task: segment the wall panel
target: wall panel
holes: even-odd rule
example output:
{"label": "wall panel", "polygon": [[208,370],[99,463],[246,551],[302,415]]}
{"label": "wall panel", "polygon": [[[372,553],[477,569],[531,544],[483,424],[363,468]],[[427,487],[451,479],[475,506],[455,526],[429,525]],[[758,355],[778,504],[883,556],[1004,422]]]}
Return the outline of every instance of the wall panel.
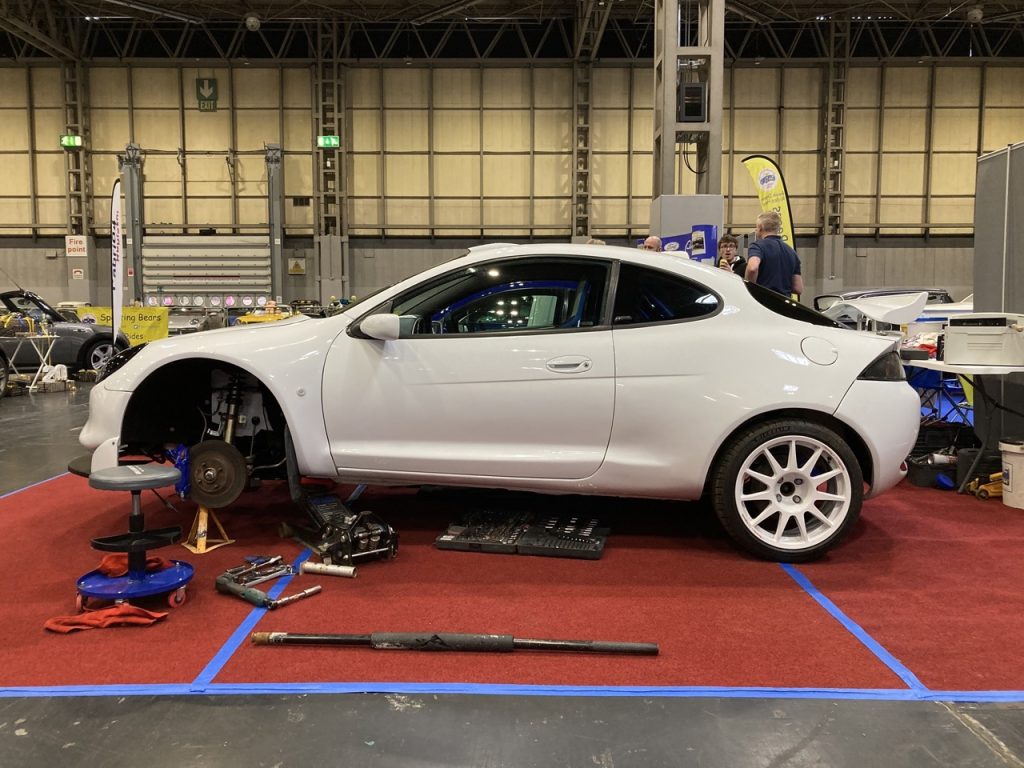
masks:
{"label": "wall panel", "polygon": [[424,110],[402,109],[389,109],[384,112],[385,118],[385,151],[390,152],[426,152],[428,148],[428,113]]}
{"label": "wall panel", "polygon": [[237,109],[258,108],[276,110],[279,106],[281,95],[281,78],[279,70],[272,68],[256,68],[243,67],[232,69],[234,98],[234,104]]}
{"label": "wall panel", "polygon": [[530,193],[530,172],[531,168],[530,157],[523,155],[484,155],[483,160],[483,194],[485,199],[489,197],[528,197]]}
{"label": "wall panel", "polygon": [[137,109],[134,111],[135,141],[145,150],[174,150],[181,146],[181,138],[177,110],[159,109]]}
{"label": "wall panel", "polygon": [[428,106],[427,101],[429,78],[429,70],[418,68],[390,68],[382,70],[384,99],[383,103],[385,108],[424,108]]}
{"label": "wall panel", "polygon": [[600,147],[602,151],[617,151],[626,152],[629,148],[630,111],[623,109],[595,109],[592,113],[592,140],[595,146]]}
{"label": "wall panel", "polygon": [[482,72],[482,105],[487,108],[529,108],[531,104],[530,70],[525,68],[484,68]]}
{"label": "wall panel", "polygon": [[781,70],[773,67],[738,67],[733,70],[732,86],[734,103],[742,105],[746,108],[769,108],[774,109],[779,106],[780,82]]}
{"label": "wall panel", "polygon": [[282,72],[283,106],[287,109],[293,109],[310,110],[312,98],[311,86],[312,82],[310,68],[284,68]]}
{"label": "wall panel", "polygon": [[483,111],[483,151],[488,152],[506,152],[515,151],[528,152],[531,147],[531,112],[527,110],[491,109]]}
{"label": "wall panel", "polygon": [[480,174],[481,164],[479,156],[471,155],[454,155],[452,156],[434,156],[433,161],[433,174],[434,184],[433,195],[437,197],[479,197],[481,193]]}
{"label": "wall panel", "polygon": [[[281,114],[278,110],[260,109],[247,109],[236,112],[236,150],[243,151],[264,150],[267,143],[281,144],[280,123],[279,119]],[[304,149],[310,148],[311,143],[308,137]]]}
{"label": "wall panel", "polygon": [[445,110],[433,112],[433,147],[436,152],[479,152],[481,139],[480,134],[481,113],[477,110]]}
{"label": "wall panel", "polygon": [[539,108],[559,108],[572,107],[572,72],[567,68],[539,67],[532,69],[535,106]]}
{"label": "wall panel", "polygon": [[571,149],[572,112],[568,110],[542,109],[534,112],[534,150],[539,151],[563,151]]}
{"label": "wall panel", "polygon": [[882,151],[923,151],[927,145],[925,140],[928,114],[927,110],[919,109],[892,108],[886,109],[882,137]]}
{"label": "wall panel", "polygon": [[979,110],[975,108],[940,108],[935,110],[932,127],[933,150],[938,151],[963,150],[976,151],[979,115]]}
{"label": "wall panel", "polygon": [[1022,103],[1021,85],[1024,80],[1024,67],[1016,66],[990,65],[986,68],[985,107],[1020,107]]}
{"label": "wall panel", "polygon": [[0,102],[0,151],[7,152],[23,152],[27,154],[29,147],[29,113],[24,105],[17,107],[4,107],[3,104],[8,104],[13,102]]}
{"label": "wall panel", "polygon": [[[169,67],[165,68],[135,67],[131,69],[131,89],[132,103],[136,109],[145,108],[160,108],[177,104],[179,91],[177,69]],[[228,83],[222,81],[218,84],[221,89],[220,98],[225,98],[227,94],[224,89]],[[185,81],[187,92],[189,81]]]}
{"label": "wall panel", "polygon": [[427,156],[407,155],[392,155],[385,158],[385,176],[388,195],[398,197],[421,196],[425,197],[429,195],[428,178],[428,160]]}
{"label": "wall panel", "polygon": [[534,157],[534,194],[538,196],[549,197],[569,196],[571,185],[571,155],[563,154],[561,155],[538,155]]}
{"label": "wall panel", "polygon": [[123,152],[130,139],[129,128],[129,113],[123,109],[92,108],[91,113],[91,146],[94,151],[112,151]]}
{"label": "wall panel", "polygon": [[60,70],[53,66],[37,66],[31,68],[32,93],[33,105],[37,108],[61,108],[63,104],[63,96]]}
{"label": "wall panel", "polygon": [[440,68],[433,70],[433,103],[434,107],[469,108],[475,108],[480,106],[480,70]]}

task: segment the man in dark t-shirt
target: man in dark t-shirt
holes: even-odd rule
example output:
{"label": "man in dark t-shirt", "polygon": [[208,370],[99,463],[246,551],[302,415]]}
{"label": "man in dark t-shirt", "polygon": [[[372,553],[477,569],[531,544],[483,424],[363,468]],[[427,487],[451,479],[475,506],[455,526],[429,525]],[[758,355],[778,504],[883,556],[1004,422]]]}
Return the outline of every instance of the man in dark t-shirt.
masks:
{"label": "man in dark t-shirt", "polygon": [[749,246],[748,251],[745,277],[748,282],[753,282],[786,296],[793,294],[799,297],[804,289],[799,258],[795,250],[783,241],[779,233],[781,229],[781,219],[778,212],[771,211],[759,214],[756,224],[756,241]]}

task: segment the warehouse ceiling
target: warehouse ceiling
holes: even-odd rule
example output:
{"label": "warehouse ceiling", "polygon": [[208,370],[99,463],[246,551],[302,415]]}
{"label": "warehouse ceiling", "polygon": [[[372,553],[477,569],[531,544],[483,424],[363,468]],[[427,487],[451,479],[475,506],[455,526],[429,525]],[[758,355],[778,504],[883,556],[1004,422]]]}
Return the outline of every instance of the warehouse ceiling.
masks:
{"label": "warehouse ceiling", "polygon": [[[206,21],[238,19],[252,13],[265,20],[330,19],[364,22],[409,22],[453,21],[488,22],[510,20],[540,22],[553,19],[573,19],[585,5],[609,6],[613,17],[634,21],[653,19],[655,11],[653,0],[596,0],[592,3],[582,3],[571,0],[546,0],[521,2],[485,0],[439,0],[371,0],[367,2],[352,2],[347,0],[147,0],[141,3],[129,0],[68,0],[56,4],[74,15],[99,17],[126,16],[152,19],[164,14],[177,14]],[[947,0],[826,0],[822,2],[815,0],[745,0],[741,2],[725,1],[726,10],[740,17],[755,16],[767,20],[808,21],[827,16],[880,16],[886,19],[925,21],[978,19],[983,24],[986,20],[1017,18],[1024,14],[1024,4],[1018,0],[1003,0],[999,2],[951,2]],[[696,3],[679,2],[683,8]]]}
{"label": "warehouse ceiling", "polygon": [[[348,60],[531,59],[651,59],[656,21],[655,0],[363,0],[0,0],[0,57],[9,60],[56,58],[66,60],[148,60],[243,59],[304,60],[327,57]],[[726,27],[725,53],[731,59],[834,58],[837,38],[829,32],[840,24],[845,31],[838,39],[850,56],[880,59],[936,57],[993,58],[1024,57],[1024,0],[771,0],[724,0]],[[696,35],[697,2],[679,0],[684,34]]]}

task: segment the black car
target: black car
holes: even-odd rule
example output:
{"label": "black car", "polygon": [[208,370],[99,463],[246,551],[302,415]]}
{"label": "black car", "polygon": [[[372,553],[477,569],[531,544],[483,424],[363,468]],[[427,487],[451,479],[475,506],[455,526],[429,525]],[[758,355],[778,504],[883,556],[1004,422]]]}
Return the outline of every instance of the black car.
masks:
{"label": "black car", "polygon": [[327,317],[327,311],[322,305],[320,301],[313,299],[297,299],[290,302],[290,306],[295,314],[301,313],[310,317],[319,318]]}
{"label": "black car", "polygon": [[[32,320],[37,332],[42,324],[47,324],[52,334],[58,337],[52,348],[50,362],[54,365],[63,364],[71,371],[82,369],[98,370],[113,353],[128,348],[131,343],[123,333],[119,333],[115,342],[111,327],[99,325],[68,321],[62,314],[35,293],[19,289],[0,293],[0,312],[16,313]],[[30,343],[19,343],[20,339],[15,335],[1,335],[0,340],[0,349],[15,367],[33,370],[39,366],[39,356]]]}

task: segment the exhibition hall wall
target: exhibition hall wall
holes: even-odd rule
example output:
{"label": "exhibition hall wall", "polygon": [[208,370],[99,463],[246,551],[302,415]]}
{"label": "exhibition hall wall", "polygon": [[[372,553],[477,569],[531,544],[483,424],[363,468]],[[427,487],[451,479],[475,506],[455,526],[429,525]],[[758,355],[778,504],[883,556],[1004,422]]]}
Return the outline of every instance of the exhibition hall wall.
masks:
{"label": "exhibition hall wall", "polygon": [[[572,72],[567,66],[449,68],[353,66],[346,69],[349,229],[353,236],[568,236],[573,120]],[[97,66],[88,67],[88,152],[92,171],[93,219],[97,233],[103,232],[108,215],[107,195],[118,172],[117,157],[131,140],[144,150],[145,226],[154,233],[176,233],[184,228],[251,229],[266,225],[264,143],[282,143],[284,150],[285,225],[289,235],[313,234],[313,122],[310,68],[287,65],[268,67]],[[844,218],[848,234],[969,234],[972,229],[976,156],[1020,140],[1024,114],[1024,66],[896,63],[851,66],[848,81]],[[822,131],[822,65],[756,66],[739,62],[726,70],[722,170],[726,226],[746,230],[759,210],[752,183],[739,160],[759,152],[778,158],[790,190],[798,234],[818,234]],[[65,132],[60,68],[41,65],[5,67],[0,82],[0,145],[6,171],[0,198],[0,234],[65,234],[65,160],[57,138]],[[649,65],[594,67],[592,115],[593,233],[625,236],[644,232],[648,222],[652,167],[653,76]],[[679,193],[693,192],[695,154],[690,146],[679,153]],[[199,112],[196,80],[217,79],[216,112]]]}
{"label": "exhibition hall wall", "polygon": [[[436,238],[523,240],[529,238],[569,239],[574,107],[571,67],[565,65],[449,67],[414,64],[360,64],[344,68],[345,126],[343,130],[354,291],[363,291],[459,252]],[[283,145],[284,230],[298,255],[312,254],[315,121],[309,65],[151,66],[92,63],[88,68],[86,153],[92,176],[90,222],[99,249],[108,230],[109,191],[118,173],[117,155],[132,141],[143,151],[143,223],[147,234],[265,232],[267,219],[265,143]],[[852,62],[847,85],[844,225],[849,242],[837,278],[847,286],[940,284],[962,294],[969,291],[977,156],[1020,140],[1024,123],[1024,66],[991,62]],[[778,158],[789,188],[796,228],[808,273],[821,215],[823,63],[743,61],[726,67],[722,165],[726,228],[740,234],[749,232],[760,206],[742,158],[755,152]],[[5,66],[0,81],[0,150],[6,171],[0,200],[0,268],[15,264],[24,280],[58,298],[67,285],[59,238],[66,233],[66,168],[58,137],[65,132],[61,69],[50,64]],[[647,233],[652,178],[653,76],[649,63],[595,64],[591,108],[592,235],[623,243]],[[688,145],[678,151],[678,193],[694,192],[696,152]],[[197,79],[217,81],[216,111],[200,111]]]}

